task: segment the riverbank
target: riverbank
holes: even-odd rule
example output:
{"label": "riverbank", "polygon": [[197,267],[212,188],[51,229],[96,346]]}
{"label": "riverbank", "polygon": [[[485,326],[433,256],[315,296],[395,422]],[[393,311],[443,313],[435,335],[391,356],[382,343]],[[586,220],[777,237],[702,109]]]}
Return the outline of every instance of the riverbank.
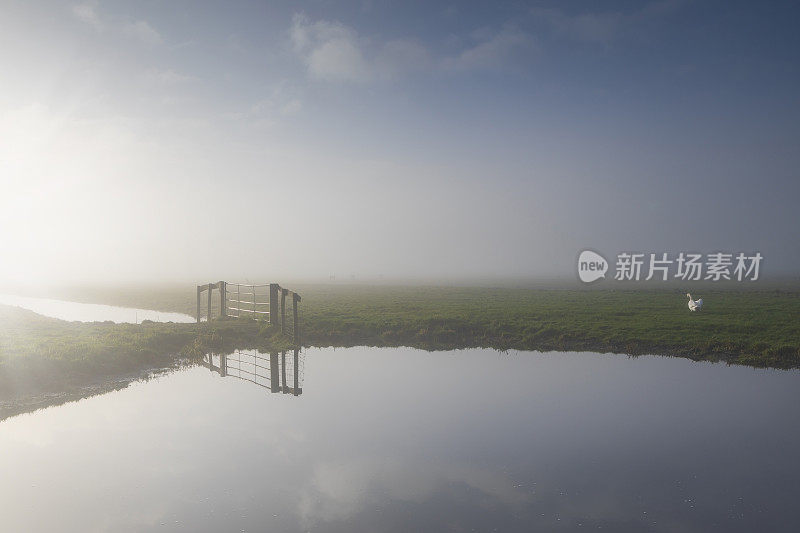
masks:
{"label": "riverbank", "polygon": [[315,289],[303,294],[303,340],[317,346],[350,346],[357,345],[392,346],[405,345],[427,349],[447,349],[469,347],[547,351],[585,351],[676,356],[760,367],[792,368],[800,366],[800,291],[776,289],[765,291],[703,290],[705,305],[702,311],[693,313],[687,308],[685,290],[678,288],[666,290],[532,290],[508,288],[374,287]]}
{"label": "riverbank", "polygon": [[217,322],[210,324],[193,324],[144,322],[139,324],[117,324],[110,322],[69,322],[42,316],[27,310],[8,306],[0,306],[0,402],[36,396],[58,395],[97,386],[106,386],[110,380],[121,378],[134,378],[151,369],[174,367],[182,359],[198,358],[209,351],[231,351],[238,348],[258,348],[266,351],[290,349],[291,344],[277,329],[249,320]]}
{"label": "riverbank", "polygon": [[[592,351],[636,355],[648,353],[761,367],[800,368],[800,289],[740,290],[706,288],[698,295],[706,301],[702,312],[689,312],[683,289],[603,290],[573,290],[509,288],[368,286],[362,285],[292,285],[304,297],[300,308],[303,345],[324,346],[406,346],[435,350],[475,347],[545,351]],[[62,322],[17,309],[0,307],[0,391],[16,390],[21,384],[44,383],[55,373],[58,384],[97,375],[109,375],[168,365],[179,355],[200,355],[210,349],[218,351],[248,348],[284,349],[288,341],[273,328],[250,320],[213,321],[210,325],[158,323],[128,324]],[[148,287],[63,289],[49,295],[84,302],[152,308],[161,311],[193,313],[195,305],[194,286],[166,287]]]}

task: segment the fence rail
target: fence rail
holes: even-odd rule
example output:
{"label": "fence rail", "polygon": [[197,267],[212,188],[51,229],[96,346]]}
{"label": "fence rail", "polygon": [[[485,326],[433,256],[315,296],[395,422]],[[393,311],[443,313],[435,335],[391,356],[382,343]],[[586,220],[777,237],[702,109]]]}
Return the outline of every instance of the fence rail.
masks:
{"label": "fence rail", "polygon": [[[197,323],[201,321],[203,315],[202,311],[203,293],[207,291],[206,320],[211,322],[217,313],[219,318],[238,318],[248,314],[257,319],[266,319],[270,324],[280,325],[282,333],[293,337],[295,344],[300,346],[299,304],[301,300],[300,295],[275,283],[255,285],[220,281],[215,283],[202,284],[197,286]],[[291,317],[287,321],[287,299],[291,304]],[[216,306],[214,295],[215,289],[219,294]]]}
{"label": "fence rail", "polygon": [[301,395],[303,391],[303,358],[300,354],[300,349],[296,348],[290,352],[272,352],[268,354],[263,354],[255,350],[238,350],[229,354],[207,354],[203,360],[204,366],[224,377],[232,377],[255,384],[270,390],[274,393],[280,392],[297,396]]}

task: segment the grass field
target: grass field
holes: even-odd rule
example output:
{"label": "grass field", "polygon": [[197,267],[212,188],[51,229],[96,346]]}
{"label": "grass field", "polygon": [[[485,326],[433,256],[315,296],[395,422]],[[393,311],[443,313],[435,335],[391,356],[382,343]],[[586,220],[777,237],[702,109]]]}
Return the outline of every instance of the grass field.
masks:
{"label": "grass field", "polygon": [[755,366],[794,367],[800,363],[800,292],[771,291],[763,292],[704,291],[705,306],[701,312],[692,313],[688,310],[683,292],[679,290],[592,291],[452,288],[385,288],[349,287],[311,290],[303,300],[304,340],[315,345],[394,345],[403,344],[432,349],[474,346],[531,350],[578,350],[635,354],[651,353],[730,362]]}
{"label": "grass field", "polygon": [[109,322],[82,323],[64,321],[41,316],[27,310],[0,305],[0,400],[42,393],[61,392],[76,387],[82,387],[110,377],[117,377],[159,367],[168,367],[176,364],[177,356],[188,358],[201,356],[209,351],[231,351],[237,348],[258,348],[266,351],[288,349],[292,344],[274,328],[248,320],[220,322],[208,325],[145,322],[141,324],[116,324]]}
{"label": "grass field", "polygon": [[[406,345],[428,349],[447,349],[473,347],[532,350],[578,350],[635,354],[653,353],[760,366],[788,368],[800,365],[800,289],[735,290],[708,286],[694,296],[705,298],[704,310],[694,313],[688,311],[684,290],[678,287],[631,290],[569,290],[510,288],[373,286],[359,285],[302,285],[291,286],[303,295],[301,307],[303,343],[321,346],[373,345],[378,346]],[[195,287],[161,287],[89,288],[63,290],[58,295],[73,300],[148,308],[195,314]]]}
{"label": "grass field", "polygon": [[[761,367],[800,368],[800,290],[777,289],[740,291],[708,288],[696,294],[706,300],[702,312],[689,312],[682,289],[604,290],[570,290],[507,288],[367,286],[361,285],[294,285],[303,297],[301,305],[302,344],[324,346],[410,346],[433,350],[478,347],[547,351],[596,351],[636,355],[649,353]],[[276,327],[250,320],[214,321],[210,324],[129,324],[64,322],[20,309],[0,305],[0,412],[19,412],[19,398],[70,391],[81,398],[88,387],[149,369],[174,365],[183,358],[199,357],[208,352],[252,348],[275,352],[292,346]],[[195,313],[195,290],[193,286],[64,289],[47,294],[55,298],[187,313]]]}

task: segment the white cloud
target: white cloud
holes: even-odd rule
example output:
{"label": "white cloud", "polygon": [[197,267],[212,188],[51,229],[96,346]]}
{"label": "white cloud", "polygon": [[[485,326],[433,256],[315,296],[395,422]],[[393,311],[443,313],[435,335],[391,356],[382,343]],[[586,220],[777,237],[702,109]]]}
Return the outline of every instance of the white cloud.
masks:
{"label": "white cloud", "polygon": [[151,46],[160,45],[163,41],[161,36],[148,22],[141,20],[135,22],[126,24],[123,28],[124,33],[139,40],[145,44]]}
{"label": "white cloud", "polygon": [[368,488],[377,487],[382,494],[389,494],[393,501],[415,502],[426,501],[442,486],[462,484],[479,494],[484,501],[497,501],[513,508],[529,505],[533,498],[506,475],[468,464],[453,461],[410,465],[399,459],[367,457],[330,463],[323,462],[314,466],[310,482],[303,486],[297,501],[298,512],[305,525],[309,528],[322,522],[330,522],[358,512],[370,503]]}
{"label": "white cloud", "polygon": [[374,44],[359,36],[355,30],[338,22],[321,20],[312,23],[305,15],[296,14],[293,19],[290,35],[294,50],[303,60],[306,66],[308,75],[314,80],[334,82],[364,82],[391,78],[407,72],[427,67],[430,62],[427,50],[421,45],[413,41],[400,39],[378,44]]}
{"label": "white cloud", "polygon": [[495,33],[480,32],[476,35],[478,42],[472,46],[467,48],[454,58],[450,58],[445,61],[446,65],[457,70],[467,70],[490,69],[505,67],[517,59],[526,57],[536,50],[536,46],[532,37],[522,30],[512,27],[507,27]]}
{"label": "white cloud", "polygon": [[310,22],[306,16],[297,14],[293,17],[293,23],[290,34],[295,51],[303,57],[310,77],[317,80],[343,82],[358,82],[370,80],[372,74],[359,44],[357,35],[353,30],[337,22],[322,21]]}
{"label": "white cloud", "polygon": [[366,81],[371,77],[371,73],[360,49],[353,40],[345,38],[338,38],[321,43],[311,51],[307,58],[308,68],[310,74],[313,78],[328,81]]}
{"label": "white cloud", "polygon": [[425,46],[412,39],[398,39],[382,42],[362,37],[353,29],[338,22],[321,20],[313,21],[303,14],[295,14],[289,34],[293,48],[305,64],[308,76],[313,80],[332,82],[363,82],[392,80],[417,71],[428,71],[438,67],[453,70],[475,70],[505,68],[524,60],[537,50],[536,43],[531,35],[514,26],[507,26],[499,30],[483,30],[473,34],[471,44],[454,55],[433,57]]}
{"label": "white cloud", "polygon": [[102,30],[104,28],[104,24],[101,20],[96,11],[96,2],[85,2],[87,3],[77,4],[72,6],[71,10],[74,16],[98,30]]}

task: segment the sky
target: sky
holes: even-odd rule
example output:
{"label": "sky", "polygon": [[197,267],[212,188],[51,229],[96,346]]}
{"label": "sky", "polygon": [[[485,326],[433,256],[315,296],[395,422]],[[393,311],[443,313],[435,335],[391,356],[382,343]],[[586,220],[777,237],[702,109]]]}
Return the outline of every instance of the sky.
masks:
{"label": "sky", "polygon": [[576,255],[586,247],[610,257],[619,252],[762,252],[764,273],[797,275],[800,259],[798,199],[800,195],[800,38],[796,29],[800,8],[789,2],[658,0],[650,2],[210,2],[185,0],[44,2],[1,1],[0,10],[0,283],[115,281],[337,279],[371,280],[574,277]]}

